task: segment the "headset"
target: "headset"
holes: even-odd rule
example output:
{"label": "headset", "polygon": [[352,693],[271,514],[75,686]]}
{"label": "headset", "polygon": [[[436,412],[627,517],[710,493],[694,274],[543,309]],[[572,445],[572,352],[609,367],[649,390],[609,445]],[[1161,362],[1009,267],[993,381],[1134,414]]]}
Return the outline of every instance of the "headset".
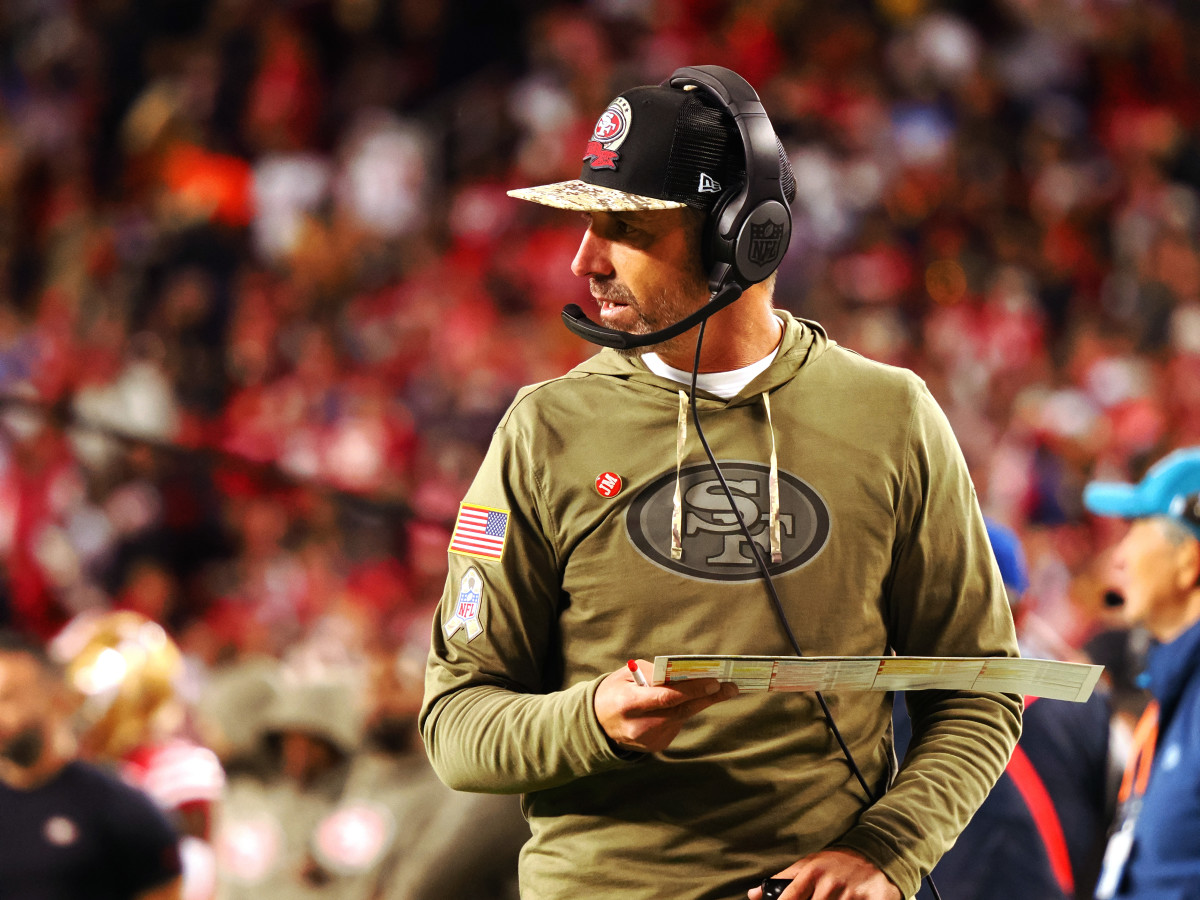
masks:
{"label": "headset", "polygon": [[746,174],[741,186],[725,190],[707,217],[701,252],[709,269],[708,284],[712,296],[704,306],[674,324],[640,336],[602,326],[589,319],[576,303],[563,307],[562,316],[565,326],[578,336],[594,344],[621,350],[638,348],[658,344],[694,328],[738,299],[746,288],[767,278],[780,264],[786,252],[792,231],[791,213],[781,176],[781,147],[761,101],[752,86],[734,71],[716,65],[678,68],[665,83],[680,90],[699,89],[712,96],[736,124],[744,150]]}
{"label": "headset", "polygon": [[756,92],[743,78],[730,70],[717,66],[681,67],[669,79],[670,86],[681,89],[702,89],[715,97],[737,125],[745,156],[746,177],[740,189],[725,191],[710,213],[704,240],[707,260],[710,266],[709,286],[714,295],[730,280],[745,288],[765,279],[780,265],[790,240],[792,224],[790,209],[781,179],[781,163],[778,139]]}

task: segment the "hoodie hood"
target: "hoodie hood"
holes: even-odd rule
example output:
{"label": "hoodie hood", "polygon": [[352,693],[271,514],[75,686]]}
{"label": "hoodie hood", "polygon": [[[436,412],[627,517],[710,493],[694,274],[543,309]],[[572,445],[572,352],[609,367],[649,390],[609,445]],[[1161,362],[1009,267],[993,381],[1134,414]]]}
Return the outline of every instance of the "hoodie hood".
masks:
{"label": "hoodie hood", "polygon": [[[784,310],[775,309],[774,313],[784,324],[784,332],[779,351],[771,365],[728,402],[699,390],[697,400],[704,400],[720,406],[737,406],[760,402],[759,396],[791,380],[800,368],[811,365],[835,344],[818,323],[796,317]],[[606,348],[573,368],[571,373],[603,375],[627,379],[631,382],[661,389],[674,394],[680,390],[680,383],[657,375],[649,370],[641,358],[626,358],[615,350]]]}

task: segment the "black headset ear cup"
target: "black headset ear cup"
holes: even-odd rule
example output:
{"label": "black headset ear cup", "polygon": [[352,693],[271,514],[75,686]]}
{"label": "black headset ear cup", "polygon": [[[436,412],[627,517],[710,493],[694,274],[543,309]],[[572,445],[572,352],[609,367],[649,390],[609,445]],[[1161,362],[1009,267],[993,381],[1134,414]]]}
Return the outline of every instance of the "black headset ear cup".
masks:
{"label": "black headset ear cup", "polygon": [[[713,290],[719,289],[715,282],[731,277],[744,285],[754,284],[766,279],[779,266],[789,245],[792,225],[790,211],[776,199],[763,200],[747,213],[741,209],[747,199],[744,191],[729,191],[719,200],[710,213],[706,223],[703,244],[706,254],[704,262],[709,272]],[[722,232],[722,223],[731,223],[736,230],[727,238]]]}
{"label": "black headset ear cup", "polygon": [[780,264],[788,246],[791,232],[791,217],[786,207],[777,200],[771,199],[760,203],[744,217],[733,247],[733,264],[735,276],[743,283],[752,284],[766,279]]}
{"label": "black headset ear cup", "polygon": [[791,215],[781,178],[783,159],[781,146],[756,92],[740,75],[717,65],[679,68],[667,82],[680,89],[699,88],[711,95],[734,120],[745,155],[745,181],[740,185],[729,185],[710,212],[702,245],[709,274],[709,287],[715,293],[732,280],[744,288],[764,280],[777,268],[786,252],[791,233]]}

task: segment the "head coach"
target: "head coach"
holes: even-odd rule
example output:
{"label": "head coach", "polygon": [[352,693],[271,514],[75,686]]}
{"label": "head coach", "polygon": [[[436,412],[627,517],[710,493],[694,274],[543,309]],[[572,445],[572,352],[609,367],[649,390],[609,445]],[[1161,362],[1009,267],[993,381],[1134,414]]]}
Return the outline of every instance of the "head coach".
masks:
{"label": "head coach", "polygon": [[786,878],[785,900],[909,897],[957,835],[1003,770],[1020,731],[1021,698],[1012,695],[940,691],[911,694],[915,741],[897,772],[892,748],[889,695],[745,692],[711,680],[640,686],[624,662],[663,654],[1016,655],[1011,613],[964,460],[948,423],[923,383],[910,372],[874,363],[836,345],[819,325],[773,309],[774,274],[788,246],[795,179],[756,91],[727,68],[680,68],[665,83],[626,90],[603,111],[585,145],[580,179],[509,192],[515,197],[583,214],[583,237],[571,270],[588,284],[600,322],[571,305],[562,314],[569,329],[605,349],[559,378],[522,389],[502,420],[459,512],[449,550],[449,575],[435,625],[420,726],[434,768],[449,785],[465,791],[520,792],[532,832],[520,858],[524,900],[759,898],[766,876]]}

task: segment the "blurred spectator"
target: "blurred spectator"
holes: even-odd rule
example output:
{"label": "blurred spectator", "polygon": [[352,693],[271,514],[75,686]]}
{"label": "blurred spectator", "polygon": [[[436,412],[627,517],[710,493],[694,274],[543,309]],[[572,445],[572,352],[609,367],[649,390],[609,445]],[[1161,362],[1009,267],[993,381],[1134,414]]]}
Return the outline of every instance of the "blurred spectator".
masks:
{"label": "blurred spectator", "polygon": [[[260,691],[266,669],[243,670],[204,706],[221,721],[234,723],[239,716],[219,707],[230,702],[235,710],[259,709],[258,736],[273,752],[266,769],[235,768],[217,836],[222,898],[281,896],[294,897],[382,898],[413,900],[426,897],[516,899],[516,855],[527,829],[514,798],[463,798],[443,786],[435,777],[415,737],[415,718],[421,695],[421,669],[415,655],[398,660],[376,655],[366,672],[348,660],[332,664],[313,646],[293,656],[272,680],[269,692]],[[225,744],[227,751],[245,760],[249,736]]]}
{"label": "blurred spectator", "polygon": [[[404,850],[405,859],[390,881],[388,897],[415,900],[433,896],[455,900],[518,900],[517,858],[530,832],[516,795],[473,794],[446,789],[439,799],[436,812],[419,841],[413,842]],[[417,728],[417,717],[423,695],[427,634],[407,644],[398,654],[378,653],[372,657],[373,702],[367,725],[367,743],[404,766],[428,767]]]}
{"label": "blurred spectator", "polygon": [[146,793],[169,816],[180,837],[179,851],[182,862],[182,900],[212,900],[216,886],[216,868],[211,843],[213,825],[226,777],[214,752],[198,743],[191,737],[183,660],[178,647],[157,622],[132,609],[108,613],[84,613],[77,616],[50,642],[50,654],[65,671],[68,689],[79,703],[74,723],[83,759],[119,772],[125,781]]}
{"label": "blurred spectator", "polygon": [[1200,448],[1185,448],[1159,459],[1136,484],[1090,482],[1083,500],[1092,513],[1131,521],[1113,556],[1113,576],[1127,622],[1147,629],[1157,643],[1149,655],[1145,676],[1153,697],[1135,731],[1133,747],[1120,792],[1121,807],[1119,826],[1110,837],[1096,896],[1102,900],[1113,898],[1190,897],[1200,894],[1200,719]]}
{"label": "blurred spectator", "polygon": [[70,725],[71,703],[54,665],[40,646],[0,631],[0,799],[5,813],[0,818],[0,897],[15,900],[28,897],[67,898],[87,897],[144,900],[177,900],[180,896],[180,862],[176,835],[167,819],[143,793],[100,768],[78,759]]}

